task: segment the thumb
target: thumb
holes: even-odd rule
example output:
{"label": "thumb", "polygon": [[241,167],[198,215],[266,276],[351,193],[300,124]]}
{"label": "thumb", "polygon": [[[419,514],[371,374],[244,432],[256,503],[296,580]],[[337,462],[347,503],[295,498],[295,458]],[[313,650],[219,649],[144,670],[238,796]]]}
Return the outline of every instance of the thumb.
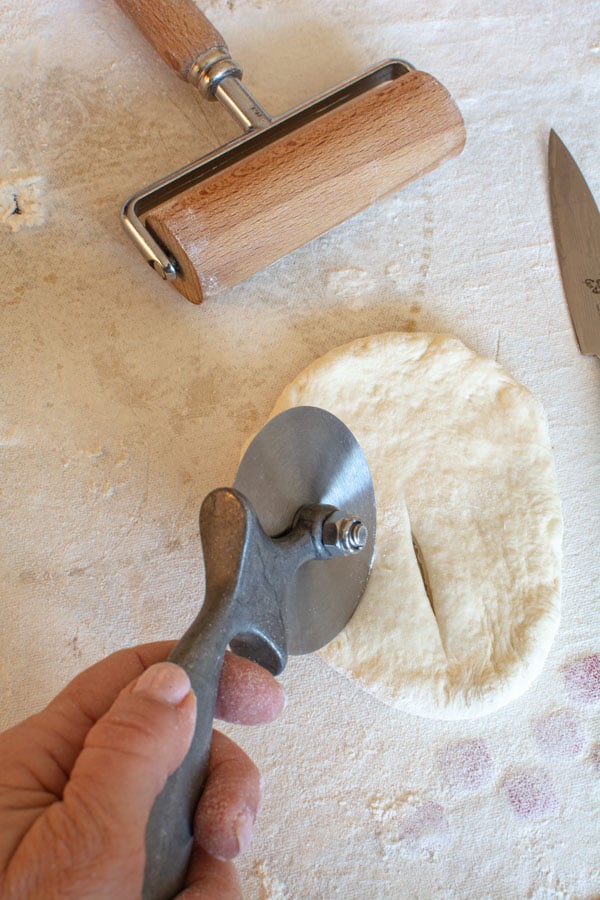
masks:
{"label": "thumb", "polygon": [[55,823],[72,846],[72,865],[94,866],[93,860],[111,860],[111,877],[117,878],[141,879],[144,865],[144,839],[147,820],[155,798],[162,789],[168,776],[179,766],[191,744],[196,716],[196,699],[185,671],[173,663],[163,662],[150,667],[134,682],[121,692],[111,708],[90,730],[63,794],[63,803],[54,807],[64,822]]}

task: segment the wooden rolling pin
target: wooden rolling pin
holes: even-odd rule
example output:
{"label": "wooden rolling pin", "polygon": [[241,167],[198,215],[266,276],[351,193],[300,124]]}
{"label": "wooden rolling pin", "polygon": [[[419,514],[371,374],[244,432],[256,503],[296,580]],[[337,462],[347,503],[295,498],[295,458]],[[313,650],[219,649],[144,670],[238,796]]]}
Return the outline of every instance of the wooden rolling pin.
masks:
{"label": "wooden rolling pin", "polygon": [[139,247],[148,234],[169,261],[171,269],[140,246],[148,261],[195,304],[232,286],[461,152],[465,138],[463,119],[449,93],[438,81],[398,60],[389,60],[289,113],[272,120],[240,82],[241,68],[230,58],[224,39],[190,0],[116,0],[160,55],[181,77],[199,87],[206,97],[219,99],[245,129],[247,134],[188,168],[183,176],[176,174],[132,197],[124,209],[124,225],[143,234],[132,234]]}

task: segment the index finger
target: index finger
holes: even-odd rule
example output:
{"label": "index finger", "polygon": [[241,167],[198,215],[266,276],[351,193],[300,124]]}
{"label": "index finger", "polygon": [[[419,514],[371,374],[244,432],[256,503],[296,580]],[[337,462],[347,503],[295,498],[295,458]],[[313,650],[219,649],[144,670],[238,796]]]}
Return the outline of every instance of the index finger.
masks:
{"label": "index finger", "polygon": [[[88,731],[108,710],[121,690],[138,677],[150,666],[165,659],[175,645],[176,641],[160,641],[120,650],[83,671],[64,688],[42,713],[35,717],[40,726],[51,735],[61,734],[64,753],[60,761],[68,774],[81,750]],[[285,698],[283,690],[270,673],[258,665],[228,652],[225,656],[218,690],[215,716],[241,724],[257,724],[272,721],[284,708]]]}
{"label": "index finger", "polygon": [[[160,641],[120,650],[86,669],[72,680],[49,705],[48,711],[58,709],[68,713],[73,725],[79,723],[87,729],[106,713],[121,690],[138,677],[150,666],[165,659],[175,645],[176,641]],[[256,663],[227,652],[224,658],[216,700],[215,717],[240,724],[259,724],[271,721],[282,711],[285,701],[283,689],[270,673]]]}

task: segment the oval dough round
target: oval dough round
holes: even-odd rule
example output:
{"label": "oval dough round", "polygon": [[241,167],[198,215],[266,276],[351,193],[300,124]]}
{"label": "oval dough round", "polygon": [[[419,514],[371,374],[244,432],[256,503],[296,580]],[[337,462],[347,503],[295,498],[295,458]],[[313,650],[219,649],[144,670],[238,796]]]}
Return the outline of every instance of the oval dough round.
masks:
{"label": "oval dough round", "polygon": [[[355,341],[336,349],[307,367],[282,393],[271,415],[297,405],[317,405],[337,415],[355,434],[371,467],[377,502],[377,531],[375,561],[367,590],[347,628],[320,653],[335,668],[390,705],[420,716],[451,719],[468,718],[491,712],[521,694],[540,671],[558,626],[562,523],[550,445],[543,412],[530,393],[494,362],[480,357],[451,336],[413,333],[387,333]],[[413,536],[419,548],[428,590],[415,551]]]}

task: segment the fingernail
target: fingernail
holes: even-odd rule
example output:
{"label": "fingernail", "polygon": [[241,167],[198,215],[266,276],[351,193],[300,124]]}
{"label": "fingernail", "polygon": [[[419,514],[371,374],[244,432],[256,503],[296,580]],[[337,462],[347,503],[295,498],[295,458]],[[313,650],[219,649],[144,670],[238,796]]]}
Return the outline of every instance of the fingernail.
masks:
{"label": "fingernail", "polygon": [[254,815],[248,807],[246,810],[238,815],[234,823],[234,829],[238,843],[238,854],[244,853],[247,849],[251,841],[254,822]]}
{"label": "fingernail", "polygon": [[149,667],[138,679],[133,689],[133,693],[143,693],[163,702],[173,705],[177,705],[190,693],[191,685],[187,673],[178,665],[168,662],[162,662]]}

